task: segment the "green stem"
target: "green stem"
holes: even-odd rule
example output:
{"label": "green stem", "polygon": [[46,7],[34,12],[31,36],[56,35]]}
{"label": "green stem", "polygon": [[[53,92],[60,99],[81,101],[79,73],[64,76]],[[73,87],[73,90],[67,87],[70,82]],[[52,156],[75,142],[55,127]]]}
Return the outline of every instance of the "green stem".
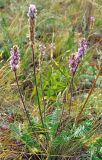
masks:
{"label": "green stem", "polygon": [[69,115],[71,111],[72,100],[73,94],[73,86],[74,80],[74,76],[73,74],[72,79],[70,85],[70,93],[71,93],[70,98],[69,111]]}
{"label": "green stem", "polygon": [[37,83],[36,76],[36,72],[35,59],[34,48],[34,44],[31,44],[32,51],[33,59],[33,65],[34,79],[36,88],[36,92],[38,104],[39,114],[40,114],[41,122],[44,129],[44,124],[42,114],[40,103],[39,96]]}
{"label": "green stem", "polygon": [[46,110],[46,106],[44,96],[45,96],[43,88],[42,79],[41,64],[40,60],[39,59],[39,63],[40,75],[40,84],[42,92],[43,103],[44,109],[44,121],[45,119],[45,118],[46,114],[45,116]]}

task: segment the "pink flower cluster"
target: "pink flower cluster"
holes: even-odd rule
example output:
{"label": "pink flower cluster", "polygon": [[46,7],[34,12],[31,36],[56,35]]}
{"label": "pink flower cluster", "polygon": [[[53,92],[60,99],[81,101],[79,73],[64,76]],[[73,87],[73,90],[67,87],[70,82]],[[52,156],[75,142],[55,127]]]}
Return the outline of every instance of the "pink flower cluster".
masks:
{"label": "pink flower cluster", "polygon": [[31,4],[30,4],[28,12],[27,16],[28,14],[28,17],[32,18],[36,18],[37,14],[37,10],[35,5]]}
{"label": "pink flower cluster", "polygon": [[69,67],[72,74],[74,75],[80,62],[82,59],[85,53],[87,48],[88,48],[88,44],[86,40],[84,39],[82,39],[81,43],[80,41],[80,46],[78,50],[77,54],[72,54],[69,60]]}
{"label": "pink flower cluster", "polygon": [[19,50],[17,46],[13,46],[13,48],[11,48],[10,55],[11,53],[10,61],[11,69],[14,71],[16,71],[19,66],[20,59],[20,55]]}

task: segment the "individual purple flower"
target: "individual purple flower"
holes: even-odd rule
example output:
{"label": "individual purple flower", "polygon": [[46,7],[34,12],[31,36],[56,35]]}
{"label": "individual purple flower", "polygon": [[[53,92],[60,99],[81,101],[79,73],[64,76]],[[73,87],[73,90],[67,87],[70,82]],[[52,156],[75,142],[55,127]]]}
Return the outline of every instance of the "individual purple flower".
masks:
{"label": "individual purple flower", "polygon": [[81,59],[83,57],[84,53],[84,48],[82,47],[81,46],[78,50],[78,57]]}
{"label": "individual purple flower", "polygon": [[82,39],[80,43],[80,47],[83,47],[84,50],[86,50],[88,46],[88,43],[86,39]]}
{"label": "individual purple flower", "polygon": [[19,50],[17,46],[13,46],[13,48],[11,48],[10,55],[11,53],[10,61],[10,65],[12,70],[15,71],[16,71],[19,66],[20,59],[20,55]]}
{"label": "individual purple flower", "polygon": [[91,21],[89,22],[94,22],[95,21],[95,17],[94,16],[90,16],[89,20]]}
{"label": "individual purple flower", "polygon": [[32,18],[36,18],[37,14],[37,10],[35,5],[34,4],[30,4],[28,12],[27,16],[28,14],[28,17]]}

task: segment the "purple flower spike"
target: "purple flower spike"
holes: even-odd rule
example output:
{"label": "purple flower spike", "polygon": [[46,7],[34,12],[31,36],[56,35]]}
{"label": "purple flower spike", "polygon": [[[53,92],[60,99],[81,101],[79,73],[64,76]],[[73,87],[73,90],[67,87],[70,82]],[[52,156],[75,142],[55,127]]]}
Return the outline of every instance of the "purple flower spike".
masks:
{"label": "purple flower spike", "polygon": [[85,53],[87,48],[88,48],[88,44],[86,40],[85,39],[81,39],[83,40],[80,42],[80,48],[78,50],[78,56],[81,60],[82,59]]}
{"label": "purple flower spike", "polygon": [[19,66],[20,59],[20,55],[19,50],[17,46],[13,46],[13,48],[11,48],[10,54],[11,52],[10,63],[11,69],[14,71],[16,71]]}
{"label": "purple flower spike", "polygon": [[77,67],[77,59],[75,55],[74,54],[72,55],[71,56],[69,60],[69,66],[70,70],[72,73],[73,75],[76,71]]}
{"label": "purple flower spike", "polygon": [[83,40],[80,42],[80,46],[78,50],[78,54],[77,52],[75,56],[75,54],[70,57],[69,64],[70,71],[71,71],[73,75],[74,75],[76,71],[78,66],[82,59],[88,47],[88,44],[86,40],[85,39],[81,39]]}
{"label": "purple flower spike", "polygon": [[28,14],[27,13],[28,17],[32,18],[36,18],[37,14],[37,10],[35,5],[34,4],[30,4]]}

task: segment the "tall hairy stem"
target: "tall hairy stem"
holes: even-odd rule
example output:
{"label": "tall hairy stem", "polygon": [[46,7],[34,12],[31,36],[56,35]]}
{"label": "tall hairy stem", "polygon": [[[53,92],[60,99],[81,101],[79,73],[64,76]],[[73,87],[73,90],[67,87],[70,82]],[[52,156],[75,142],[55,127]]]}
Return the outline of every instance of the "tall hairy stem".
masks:
{"label": "tall hairy stem", "polygon": [[[35,57],[35,32],[36,20],[34,16],[33,17],[29,16],[29,33],[30,31],[29,35],[31,44],[32,54],[33,67],[34,79],[36,89],[36,93],[38,104],[39,113],[42,125],[43,128],[44,126],[42,114],[42,112],[40,104],[39,96],[37,82],[36,76],[36,72]],[[30,13],[32,14],[33,11],[34,11],[34,10]],[[33,13],[34,15],[35,13],[36,12]],[[34,5],[33,7],[35,7]]]}
{"label": "tall hairy stem", "polygon": [[27,117],[29,122],[30,126],[32,126],[32,124],[30,120],[29,114],[26,108],[22,94],[20,88],[18,81],[18,79],[16,71],[13,73],[15,73],[15,77],[18,89],[18,90],[20,97],[21,100],[23,105],[23,110]]}
{"label": "tall hairy stem", "polygon": [[46,114],[45,116],[46,110],[46,106],[44,96],[45,96],[42,82],[42,76],[41,63],[41,53],[39,59],[39,64],[40,76],[40,84],[42,92],[42,96],[44,109],[44,116],[43,114],[44,120],[45,118]]}
{"label": "tall hairy stem", "polygon": [[36,76],[36,72],[35,59],[34,49],[34,45],[32,44],[31,43],[32,52],[33,60],[32,58],[33,62],[33,69],[34,75],[34,79],[36,90],[37,99],[38,103],[39,114],[41,119],[42,126],[44,127],[43,117],[42,116],[42,112],[40,104],[39,96],[37,83]]}
{"label": "tall hairy stem", "polygon": [[91,88],[85,101],[76,119],[77,124],[79,120],[82,114],[82,113],[84,110],[89,99],[95,87],[97,81],[100,75],[101,69],[100,69],[96,77],[96,78],[93,83]]}

